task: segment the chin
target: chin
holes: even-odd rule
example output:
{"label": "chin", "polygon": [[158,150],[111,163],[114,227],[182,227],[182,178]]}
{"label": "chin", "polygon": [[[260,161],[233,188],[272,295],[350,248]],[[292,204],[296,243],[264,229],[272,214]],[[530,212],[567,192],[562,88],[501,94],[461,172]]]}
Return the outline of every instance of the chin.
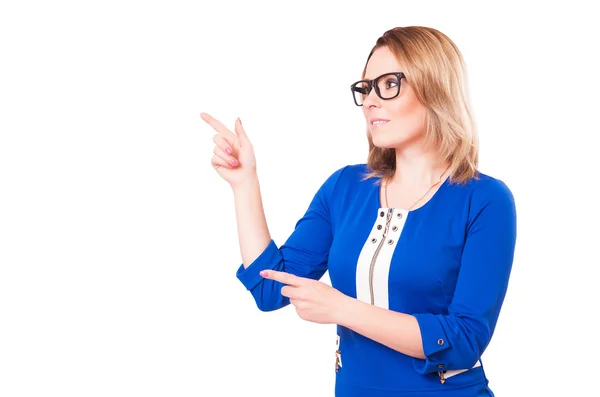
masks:
{"label": "chin", "polygon": [[386,133],[382,131],[375,131],[375,133],[371,132],[371,138],[373,145],[379,148],[386,149],[396,149],[416,145],[419,141],[423,137],[419,135],[409,136],[398,136],[398,134],[393,134]]}
{"label": "chin", "polygon": [[402,142],[397,139],[385,139],[389,137],[382,136],[381,134],[371,134],[371,138],[374,146],[379,147],[377,148],[387,149],[398,148],[396,147],[402,146]]}

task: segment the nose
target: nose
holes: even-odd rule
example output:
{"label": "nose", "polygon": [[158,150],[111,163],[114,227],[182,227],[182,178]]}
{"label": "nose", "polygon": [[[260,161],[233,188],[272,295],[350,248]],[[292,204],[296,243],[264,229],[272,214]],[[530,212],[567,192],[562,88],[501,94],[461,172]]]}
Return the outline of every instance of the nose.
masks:
{"label": "nose", "polygon": [[369,93],[365,98],[363,102],[363,108],[380,107],[381,105],[381,100],[375,91],[375,89],[371,89]]}

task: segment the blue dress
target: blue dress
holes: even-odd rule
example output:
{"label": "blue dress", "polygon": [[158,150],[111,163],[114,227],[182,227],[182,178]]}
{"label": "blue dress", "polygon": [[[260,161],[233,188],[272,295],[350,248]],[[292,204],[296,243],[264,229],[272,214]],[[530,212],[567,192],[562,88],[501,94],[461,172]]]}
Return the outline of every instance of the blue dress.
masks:
{"label": "blue dress", "polygon": [[368,170],[365,164],[347,165],[336,171],[323,183],[287,241],[279,247],[272,241],[250,266],[238,268],[236,275],[253,296],[260,311],[272,311],[288,305],[289,299],[281,295],[281,283],[263,278],[258,272],[265,269],[272,269],[318,280],[328,270],[332,286],[346,295],[383,308],[412,315],[417,319],[421,332],[425,359],[412,358],[338,324],[336,348],[338,360],[335,389],[337,397],[392,397],[424,395],[429,396],[493,396],[480,359],[493,334],[507,289],[516,244],[516,211],[513,195],[504,182],[481,173],[467,183],[459,184],[446,179],[427,203],[414,210],[381,207],[377,178],[363,180]]}

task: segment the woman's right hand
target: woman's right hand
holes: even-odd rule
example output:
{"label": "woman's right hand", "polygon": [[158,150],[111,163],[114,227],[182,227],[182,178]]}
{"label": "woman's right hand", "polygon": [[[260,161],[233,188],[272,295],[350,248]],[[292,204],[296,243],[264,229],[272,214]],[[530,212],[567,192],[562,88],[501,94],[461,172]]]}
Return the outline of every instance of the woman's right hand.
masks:
{"label": "woman's right hand", "polygon": [[212,166],[223,179],[224,179],[234,188],[240,185],[244,182],[256,176],[256,161],[253,147],[246,134],[239,118],[235,121],[235,133],[232,132],[219,121],[206,113],[201,113],[201,118],[210,125],[218,133],[213,136],[213,141],[215,145],[211,162]]}

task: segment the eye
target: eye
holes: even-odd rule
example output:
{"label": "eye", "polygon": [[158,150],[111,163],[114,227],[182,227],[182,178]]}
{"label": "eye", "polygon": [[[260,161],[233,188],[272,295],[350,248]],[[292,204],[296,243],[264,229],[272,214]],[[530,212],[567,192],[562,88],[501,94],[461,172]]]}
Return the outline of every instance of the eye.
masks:
{"label": "eye", "polygon": [[387,79],[385,83],[387,89],[395,87],[399,84],[398,83],[397,79],[393,78],[389,78],[391,79]]}

